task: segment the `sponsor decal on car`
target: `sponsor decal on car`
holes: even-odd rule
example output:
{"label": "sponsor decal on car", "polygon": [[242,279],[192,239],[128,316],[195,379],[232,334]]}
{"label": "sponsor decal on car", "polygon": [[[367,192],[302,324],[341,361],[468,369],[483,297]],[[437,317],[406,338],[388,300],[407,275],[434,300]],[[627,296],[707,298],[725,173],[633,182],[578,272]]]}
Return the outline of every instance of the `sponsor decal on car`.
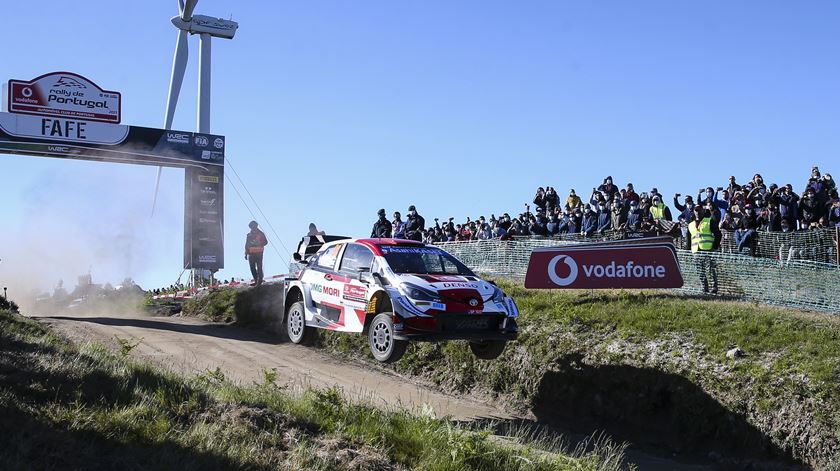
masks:
{"label": "sponsor decal on car", "polygon": [[360,286],[349,284],[345,284],[343,288],[343,299],[353,301],[366,302],[366,298],[367,288]]}
{"label": "sponsor decal on car", "polygon": [[455,288],[464,289],[479,289],[479,285],[477,283],[469,282],[446,282],[442,283],[437,283],[434,285],[442,288],[451,289]]}
{"label": "sponsor decal on car", "polygon": [[424,254],[437,254],[442,253],[440,249],[433,248],[419,247],[398,247],[380,246],[380,250],[381,250],[383,254],[392,253],[401,253]]}
{"label": "sponsor decal on car", "polygon": [[446,305],[443,303],[436,302],[432,302],[431,304],[431,308],[434,309],[444,311],[446,310]]}
{"label": "sponsor decal on car", "polygon": [[324,294],[328,296],[333,296],[337,297],[341,295],[338,289],[333,287],[325,286],[318,284],[313,284],[310,289],[313,291]]}

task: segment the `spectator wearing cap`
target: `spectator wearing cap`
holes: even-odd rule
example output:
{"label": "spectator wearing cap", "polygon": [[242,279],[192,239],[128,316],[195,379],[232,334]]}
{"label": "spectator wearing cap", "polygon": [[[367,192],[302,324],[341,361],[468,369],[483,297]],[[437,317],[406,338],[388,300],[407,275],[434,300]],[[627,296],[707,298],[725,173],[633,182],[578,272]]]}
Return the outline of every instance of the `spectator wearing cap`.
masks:
{"label": "spectator wearing cap", "polygon": [[390,238],[392,234],[392,226],[391,222],[387,220],[386,215],[385,209],[380,209],[377,213],[378,217],[377,221],[374,223],[371,235],[372,238]]}
{"label": "spectator wearing cap", "polygon": [[556,213],[552,212],[549,216],[548,221],[546,224],[546,230],[547,236],[553,236],[557,235],[560,231],[560,222],[557,217]]}
{"label": "spectator wearing cap", "polygon": [[691,222],[694,218],[694,210],[695,204],[692,197],[690,195],[686,195],[684,199],[684,204],[680,204],[678,198],[681,195],[676,194],[673,201],[676,209],[680,212],[677,218],[680,222],[686,223]]}
{"label": "spectator wearing cap", "polygon": [[408,218],[405,225],[405,233],[406,239],[420,241],[422,240],[422,233],[425,229],[425,219],[418,214],[414,205],[410,205],[408,209]]}
{"label": "spectator wearing cap", "polygon": [[617,186],[613,184],[613,180],[611,176],[607,176],[604,181],[597,189],[597,191],[601,192],[606,200],[611,200],[620,192]]}
{"label": "spectator wearing cap", "polygon": [[571,189],[566,201],[565,208],[568,211],[573,211],[582,204],[581,197],[577,196],[575,190]]}

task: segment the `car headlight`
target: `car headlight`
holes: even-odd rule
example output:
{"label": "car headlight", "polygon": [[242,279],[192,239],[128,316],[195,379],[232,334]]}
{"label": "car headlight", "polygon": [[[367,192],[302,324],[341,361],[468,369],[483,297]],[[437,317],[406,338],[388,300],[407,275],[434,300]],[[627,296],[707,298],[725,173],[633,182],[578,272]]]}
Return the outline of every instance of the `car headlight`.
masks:
{"label": "car headlight", "polygon": [[402,283],[400,286],[400,290],[404,295],[413,300],[424,301],[437,302],[441,301],[439,297],[435,292],[410,283]]}
{"label": "car headlight", "polygon": [[493,300],[491,301],[502,303],[504,302],[505,295],[503,291],[499,288],[495,286],[494,287],[494,292],[491,298]]}

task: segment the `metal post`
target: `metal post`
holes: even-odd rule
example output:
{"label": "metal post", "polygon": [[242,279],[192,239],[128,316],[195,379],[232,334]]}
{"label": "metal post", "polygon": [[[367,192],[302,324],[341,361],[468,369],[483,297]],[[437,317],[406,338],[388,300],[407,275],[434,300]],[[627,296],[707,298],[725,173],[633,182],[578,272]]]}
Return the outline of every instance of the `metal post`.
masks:
{"label": "metal post", "polygon": [[8,302],[7,291],[7,287],[5,287],[3,288],[4,294],[4,299],[7,303]]}
{"label": "metal post", "polygon": [[[200,34],[198,98],[197,131],[200,133],[210,133],[211,100],[211,43],[212,37],[206,33]],[[193,268],[191,271],[191,288],[198,288],[197,280],[203,278],[203,270]]]}
{"label": "metal post", "polygon": [[199,72],[199,76],[198,93],[199,97],[198,106],[198,118],[197,124],[199,133],[210,133],[211,79],[211,35],[204,33],[200,35]]}

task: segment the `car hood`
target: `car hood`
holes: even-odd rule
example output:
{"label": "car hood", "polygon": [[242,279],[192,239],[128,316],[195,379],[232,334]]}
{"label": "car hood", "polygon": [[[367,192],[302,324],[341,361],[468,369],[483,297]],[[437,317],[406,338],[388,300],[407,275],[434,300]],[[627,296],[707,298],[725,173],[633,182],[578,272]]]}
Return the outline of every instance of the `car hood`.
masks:
{"label": "car hood", "polygon": [[422,288],[428,289],[436,292],[443,296],[455,295],[459,298],[465,295],[472,295],[477,297],[483,301],[489,300],[495,292],[494,286],[488,282],[474,276],[449,275],[405,274],[398,274],[397,278],[402,282],[410,283]]}

